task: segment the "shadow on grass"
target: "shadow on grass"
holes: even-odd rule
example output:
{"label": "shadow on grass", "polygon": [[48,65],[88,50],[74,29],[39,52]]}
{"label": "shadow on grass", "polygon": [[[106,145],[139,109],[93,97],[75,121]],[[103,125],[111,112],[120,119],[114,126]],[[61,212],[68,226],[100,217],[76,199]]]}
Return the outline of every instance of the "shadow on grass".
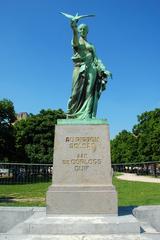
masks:
{"label": "shadow on grass", "polygon": [[14,198],[12,197],[1,196],[0,199],[0,203],[12,203],[16,202]]}

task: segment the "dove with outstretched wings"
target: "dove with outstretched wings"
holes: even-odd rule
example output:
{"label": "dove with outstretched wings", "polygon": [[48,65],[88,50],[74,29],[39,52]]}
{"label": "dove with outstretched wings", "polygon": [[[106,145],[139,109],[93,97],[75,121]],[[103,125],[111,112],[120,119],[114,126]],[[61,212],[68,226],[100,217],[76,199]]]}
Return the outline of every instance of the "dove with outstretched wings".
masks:
{"label": "dove with outstretched wings", "polygon": [[74,16],[66,13],[60,12],[61,14],[73,21],[74,21],[78,22],[81,18],[92,17],[96,16],[94,14],[84,15],[78,15],[78,13]]}

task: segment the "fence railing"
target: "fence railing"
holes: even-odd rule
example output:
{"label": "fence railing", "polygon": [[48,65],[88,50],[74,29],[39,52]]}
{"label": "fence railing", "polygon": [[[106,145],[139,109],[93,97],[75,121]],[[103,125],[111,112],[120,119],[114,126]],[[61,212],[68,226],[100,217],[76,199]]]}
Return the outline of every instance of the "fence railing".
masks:
{"label": "fence railing", "polygon": [[[52,176],[53,168],[52,164],[38,164],[16,163],[0,163],[0,184],[23,184],[30,183],[43,182],[47,182],[51,180]],[[112,164],[113,171],[116,172],[136,173],[138,175],[151,175],[156,177],[160,177],[160,162],[144,162],[142,163],[134,163]]]}
{"label": "fence railing", "polygon": [[47,182],[51,180],[52,176],[52,171],[53,169],[52,164],[35,164],[17,163],[0,163],[0,184],[21,184],[28,183],[43,182]]}
{"label": "fence railing", "polygon": [[138,175],[150,175],[155,177],[159,177],[160,175],[160,161],[158,162],[148,162],[132,163],[128,163],[116,164],[112,164],[113,171],[116,172],[121,172],[132,173],[136,173]]}

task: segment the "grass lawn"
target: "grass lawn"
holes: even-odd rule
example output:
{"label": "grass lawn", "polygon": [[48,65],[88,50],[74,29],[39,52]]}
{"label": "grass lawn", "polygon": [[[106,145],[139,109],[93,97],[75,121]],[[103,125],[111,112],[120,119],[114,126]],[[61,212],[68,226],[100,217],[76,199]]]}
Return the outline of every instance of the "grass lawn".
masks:
{"label": "grass lawn", "polygon": [[[115,177],[114,176],[113,182],[118,192],[119,206],[129,206],[150,205],[160,204],[160,184],[156,183],[133,182],[129,181],[120,180]],[[45,206],[45,195],[48,188],[48,186],[52,183],[37,183],[33,184],[29,184],[9,185],[0,185],[0,206]]]}
{"label": "grass lawn", "polygon": [[118,192],[118,196],[119,206],[130,206],[149,205],[160,205],[160,184],[158,183],[152,183],[138,182],[121,180],[114,177],[113,182],[114,186],[115,185]]}
{"label": "grass lawn", "polygon": [[45,198],[46,192],[51,182],[47,183],[41,183],[25,184],[5,185],[0,185],[0,206],[45,206]]}

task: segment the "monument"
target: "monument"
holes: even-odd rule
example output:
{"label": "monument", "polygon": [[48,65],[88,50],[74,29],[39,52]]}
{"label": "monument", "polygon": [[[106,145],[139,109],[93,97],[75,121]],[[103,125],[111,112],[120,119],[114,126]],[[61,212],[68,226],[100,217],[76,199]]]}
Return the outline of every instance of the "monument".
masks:
{"label": "monument", "polygon": [[58,120],[55,129],[54,156],[53,163],[53,177],[52,184],[49,188],[46,197],[46,217],[39,219],[36,223],[34,222],[30,228],[31,233],[67,234],[99,234],[124,233],[126,232],[135,233],[139,232],[139,225],[133,216],[128,216],[118,217],[118,212],[117,193],[112,183],[112,175],[110,149],[109,128],[106,120],[96,119],[98,101],[102,92],[105,88],[107,81],[111,74],[105,67],[101,61],[97,56],[94,46],[87,41],[88,27],[85,23],[77,26],[79,20],[86,17],[93,17],[94,15],[80,15],[73,16],[68,14],[62,13],[66,17],[70,19],[71,26],[73,33],[72,45],[73,49],[73,56],[72,58],[74,65],[71,96],[68,102],[67,119]]}
{"label": "monument", "polygon": [[72,45],[73,49],[73,56],[72,58],[74,65],[72,84],[72,92],[68,102],[67,120],[58,120],[55,131],[54,163],[53,182],[47,194],[47,214],[117,214],[117,196],[116,191],[112,183],[112,174],[110,152],[110,148],[109,131],[107,121],[96,119],[97,105],[101,94],[104,89],[108,79],[112,74],[104,68],[103,64],[96,54],[96,51],[93,45],[87,41],[88,27],[86,24],[81,24],[77,27],[77,23],[81,18],[95,16],[93,15],[73,16],[61,13],[71,19],[71,26],[73,33]]}

